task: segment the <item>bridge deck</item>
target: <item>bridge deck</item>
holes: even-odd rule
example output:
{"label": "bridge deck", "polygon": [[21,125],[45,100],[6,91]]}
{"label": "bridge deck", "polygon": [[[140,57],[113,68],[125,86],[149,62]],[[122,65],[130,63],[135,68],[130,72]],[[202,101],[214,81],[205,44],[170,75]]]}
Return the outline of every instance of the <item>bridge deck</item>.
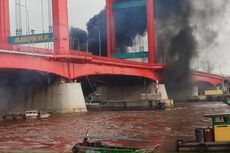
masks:
{"label": "bridge deck", "polygon": [[100,74],[119,75],[127,75],[143,77],[149,78],[155,80],[159,80],[159,76],[156,72],[164,68],[164,64],[152,64],[140,62],[111,58],[99,56],[92,55],[91,53],[87,52],[76,51],[70,50],[68,54],[55,54],[54,51],[46,49],[41,49],[29,47],[15,46],[8,46],[8,47],[0,50],[0,68],[28,69],[31,70],[44,71],[57,74],[63,76],[67,78],[74,78],[86,75],[96,75]]}

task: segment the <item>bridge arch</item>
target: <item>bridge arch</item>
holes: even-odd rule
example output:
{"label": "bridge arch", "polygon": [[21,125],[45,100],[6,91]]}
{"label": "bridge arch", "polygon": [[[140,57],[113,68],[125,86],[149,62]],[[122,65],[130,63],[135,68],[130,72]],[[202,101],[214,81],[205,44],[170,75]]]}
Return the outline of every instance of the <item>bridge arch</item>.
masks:
{"label": "bridge arch", "polygon": [[134,76],[147,78],[154,81],[156,80],[160,80],[160,75],[157,73],[158,69],[161,69],[161,66],[156,66],[156,67],[146,64],[144,65],[137,62],[136,63],[132,62],[117,60],[111,59],[107,60],[103,58],[103,60],[98,59],[83,61],[85,60],[74,62],[70,59],[63,57],[57,57],[52,55],[50,56],[30,56],[26,55],[8,54],[1,54],[0,61],[0,69],[20,69],[36,71],[46,72],[60,76],[67,79],[74,79],[85,76],[96,75],[115,75]]}
{"label": "bridge arch", "polygon": [[198,91],[198,94],[204,95],[206,90],[216,90],[221,88],[220,84],[215,85],[207,81],[197,81],[192,84],[194,85],[192,86],[197,87]]}
{"label": "bridge arch", "polygon": [[198,74],[194,73],[192,77],[192,81],[193,83],[200,82],[207,82],[212,85],[215,86],[217,86],[223,82],[221,81],[223,81],[221,77],[207,76],[200,74]]}
{"label": "bridge arch", "polygon": [[60,61],[56,61],[52,60],[49,58],[39,57],[25,56],[21,56],[13,54],[1,54],[0,61],[0,69],[14,69],[23,70],[36,71],[54,74],[61,77],[65,78],[69,78],[68,67],[68,63],[64,63]]}
{"label": "bridge arch", "polygon": [[109,65],[99,65],[87,63],[82,65],[77,64],[76,70],[71,71],[73,72],[73,73],[71,77],[73,79],[75,79],[87,76],[92,76],[99,75],[97,76],[105,75],[109,75],[126,76],[141,77],[149,79],[153,81],[160,80],[160,76],[152,69],[143,69],[141,70],[134,67],[126,67],[118,66],[114,67]]}

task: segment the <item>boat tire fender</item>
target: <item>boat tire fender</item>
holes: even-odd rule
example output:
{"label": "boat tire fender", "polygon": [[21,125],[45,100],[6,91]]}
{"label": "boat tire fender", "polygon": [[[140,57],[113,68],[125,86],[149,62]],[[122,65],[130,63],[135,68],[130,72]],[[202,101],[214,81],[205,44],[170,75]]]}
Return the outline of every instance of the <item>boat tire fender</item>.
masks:
{"label": "boat tire fender", "polygon": [[182,140],[177,140],[175,144],[176,144],[176,152],[179,152],[179,144],[181,144],[185,142]]}
{"label": "boat tire fender", "polygon": [[78,153],[78,149],[75,145],[72,149],[72,153]]}
{"label": "boat tire fender", "polygon": [[208,150],[208,146],[204,143],[202,143],[198,144],[198,148],[197,146],[199,152],[206,152]]}

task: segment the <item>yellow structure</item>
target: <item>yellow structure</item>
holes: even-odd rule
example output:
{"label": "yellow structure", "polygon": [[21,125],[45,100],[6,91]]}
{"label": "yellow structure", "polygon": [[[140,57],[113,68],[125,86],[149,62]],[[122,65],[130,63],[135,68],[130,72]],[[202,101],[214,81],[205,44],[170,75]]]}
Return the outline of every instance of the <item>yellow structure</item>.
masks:
{"label": "yellow structure", "polygon": [[215,114],[213,115],[205,115],[205,117],[210,117],[212,118],[212,122],[214,130],[214,134],[215,142],[222,142],[229,141],[230,143],[230,114]]}
{"label": "yellow structure", "polygon": [[215,140],[216,142],[229,141],[230,141],[230,125],[226,126],[214,126]]}
{"label": "yellow structure", "polygon": [[218,95],[222,95],[223,94],[223,90],[205,90],[205,95],[207,96]]}

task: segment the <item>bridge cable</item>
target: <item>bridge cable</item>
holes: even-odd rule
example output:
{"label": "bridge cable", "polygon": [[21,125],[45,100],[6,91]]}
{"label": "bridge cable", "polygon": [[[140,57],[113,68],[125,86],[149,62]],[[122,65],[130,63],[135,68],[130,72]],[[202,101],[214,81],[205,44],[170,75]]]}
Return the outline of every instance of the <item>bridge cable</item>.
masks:
{"label": "bridge cable", "polygon": [[51,8],[52,10],[51,4],[51,0],[48,0],[48,20],[49,28],[49,32],[50,34],[53,30],[52,29],[52,17]]}
{"label": "bridge cable", "polygon": [[90,86],[94,93],[96,90],[93,86],[88,77],[87,75],[86,78]]}
{"label": "bridge cable", "polygon": [[[26,35],[29,35],[30,31],[29,30],[29,23],[28,22],[30,21],[27,21],[26,24]],[[27,0],[25,0],[25,8],[27,8]],[[26,16],[27,19],[25,20],[30,20],[28,18],[28,14]],[[29,12],[25,12],[27,13]]]}
{"label": "bridge cable", "polygon": [[44,34],[44,11],[43,4],[43,0],[41,0],[41,4],[42,18],[42,31]]}
{"label": "bridge cable", "polygon": [[[18,13],[19,17],[19,28],[21,31],[22,27],[22,20],[21,7],[19,7],[19,15]],[[19,0],[19,4],[21,4],[21,0]]]}
{"label": "bridge cable", "polygon": [[17,36],[18,23],[18,4],[17,6],[18,0],[15,0],[15,22],[16,28],[15,26],[16,30],[16,34]]}
{"label": "bridge cable", "polygon": [[[52,31],[52,17],[51,8],[52,10],[51,4],[51,0],[48,0],[48,32],[51,33],[52,33],[53,29]],[[50,45],[52,50],[52,42],[48,42],[48,50],[50,47]]]}

